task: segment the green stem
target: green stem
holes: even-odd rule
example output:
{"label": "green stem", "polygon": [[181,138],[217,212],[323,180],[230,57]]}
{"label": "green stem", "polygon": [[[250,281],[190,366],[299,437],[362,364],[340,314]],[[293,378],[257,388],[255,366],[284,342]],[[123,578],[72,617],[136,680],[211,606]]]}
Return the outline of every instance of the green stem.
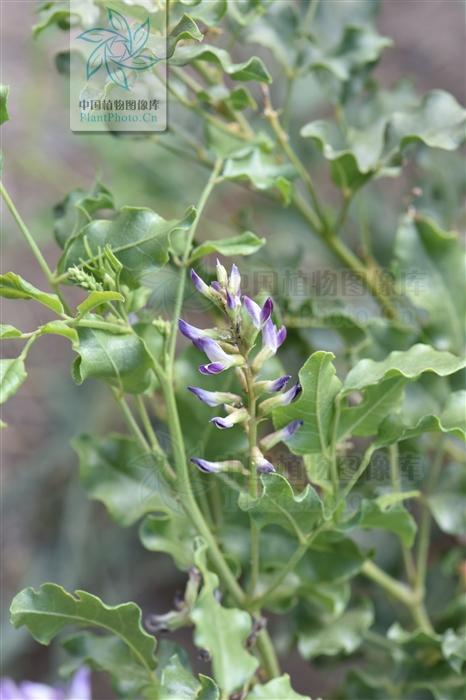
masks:
{"label": "green stem", "polygon": [[53,274],[48,264],[42,254],[33,237],[20,215],[5,188],[2,182],[0,182],[0,193],[20,230],[34,255],[46,278],[50,284],[53,279]]}
{"label": "green stem", "polygon": [[[397,492],[402,492],[402,486],[399,465],[398,445],[394,444],[389,447],[390,464],[390,468],[392,488]],[[408,580],[411,585],[414,585],[416,580],[416,569],[411,550],[401,542],[400,544],[405,567]]]}
{"label": "green stem", "polygon": [[[422,507],[422,511],[419,526],[417,553],[417,566],[416,587],[418,591],[423,592],[426,578],[432,520],[430,509],[428,503],[424,501]],[[425,496],[428,496],[435,487],[438,480],[443,462],[445,438],[441,438],[432,465],[425,487]]]}
{"label": "green stem", "polygon": [[266,672],[269,678],[277,677],[281,675],[281,671],[278,659],[270,637],[266,630],[264,630],[259,633],[257,640],[257,647],[261,657]]}
{"label": "green stem", "polygon": [[364,561],[362,568],[362,573],[376,583],[396,599],[401,602],[410,609],[414,606],[415,598],[413,591],[409,587],[395,579],[386,573],[371,560]]}
{"label": "green stem", "polygon": [[113,396],[119,405],[130,428],[134,434],[140,446],[146,454],[151,452],[150,446],[136,421],[126,400],[122,394],[116,389],[112,389]]}
{"label": "green stem", "polygon": [[217,159],[209,179],[203,191],[199,200],[195,217],[186,240],[185,247],[181,261],[183,267],[181,271],[174,308],[170,337],[168,342],[167,361],[167,367],[170,368],[174,364],[178,326],[178,322],[181,312],[186,281],[186,265],[189,259],[192,245],[199,221],[209,197],[215,185],[223,163],[222,159]]}
{"label": "green stem", "polygon": [[[247,365],[244,372],[246,380],[249,402],[248,440],[249,442],[249,493],[253,499],[257,498],[258,492],[258,486],[256,470],[254,460],[254,450],[257,444],[256,396],[255,396],[253,376],[251,368]],[[257,586],[259,575],[259,560],[260,556],[259,545],[260,532],[255,520],[251,517],[250,522],[251,554],[251,569],[250,592],[251,597],[253,597]]]}
{"label": "green stem", "polygon": [[345,499],[349,494],[352,490],[369,465],[372,456],[374,452],[377,448],[373,445],[370,445],[366,450],[356,472],[353,475],[345,488],[342,493],[342,498]]}
{"label": "green stem", "polygon": [[143,399],[142,395],[137,395],[135,400],[144,429],[149,440],[152,452],[162,460],[163,469],[168,479],[172,480],[176,479],[176,475],[168,462],[167,457],[159,442],[154,430]]}

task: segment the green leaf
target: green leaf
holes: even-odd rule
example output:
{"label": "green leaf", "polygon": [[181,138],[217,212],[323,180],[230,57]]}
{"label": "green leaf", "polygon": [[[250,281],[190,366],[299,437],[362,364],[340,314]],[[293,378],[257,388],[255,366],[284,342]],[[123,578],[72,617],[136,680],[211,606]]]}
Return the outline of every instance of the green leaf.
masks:
{"label": "green leaf", "polygon": [[285,3],[271,3],[264,14],[256,21],[251,23],[243,33],[245,42],[258,44],[269,50],[277,61],[285,70],[288,75],[297,63],[300,52],[300,45],[298,40],[300,19],[298,9]]}
{"label": "green leaf", "polygon": [[54,208],[54,235],[57,242],[62,249],[67,241],[78,233],[82,227],[89,223],[95,213],[103,209],[114,209],[114,201],[111,192],[103,185],[98,181],[93,188],[89,191],[81,189],[76,189],[72,191],[59,203]]}
{"label": "green leaf", "polygon": [[387,505],[377,500],[372,501],[364,499],[361,504],[360,509],[346,525],[351,528],[355,527],[365,529],[382,529],[392,532],[398,536],[406,547],[412,547],[417,529],[416,522],[409,512],[400,504]]}
{"label": "green leaf", "polygon": [[376,175],[391,175],[398,174],[403,152],[408,145],[417,141],[433,148],[453,150],[459,147],[465,137],[466,113],[453,97],[445,92],[436,90],[426,94],[420,102],[405,105],[398,111],[393,103],[389,113],[370,114],[366,124],[350,125],[343,131],[336,123],[326,120],[318,120],[307,124],[301,130],[301,136],[314,139],[326,159],[330,161],[332,179],[338,187],[356,190],[370,178]]}
{"label": "green leaf", "polygon": [[149,675],[146,669],[137,662],[129,646],[119,637],[99,635],[89,632],[83,632],[71,636],[65,639],[62,645],[71,658],[61,668],[61,673],[66,676],[71,675],[84,665],[94,670],[108,672],[114,682],[121,691],[131,692],[135,698],[141,694],[148,685]]}
{"label": "green leaf", "polygon": [[72,266],[89,265],[98,261],[99,252],[108,244],[116,257],[123,266],[121,277],[122,282],[133,288],[137,287],[167,263],[169,255],[169,236],[178,230],[187,231],[192,223],[195,212],[191,208],[182,220],[167,221],[148,208],[123,207],[114,221],[102,220],[95,220],[83,228],[74,238],[70,239],[60,260],[58,269],[62,273]]}
{"label": "green leaf", "polygon": [[428,497],[428,504],[434,518],[441,530],[449,534],[462,537],[466,536],[466,483],[463,478],[463,483],[458,483],[458,491],[446,491],[434,494]]}
{"label": "green leaf", "polygon": [[[377,438],[377,445],[388,445],[397,442],[417,437],[427,432],[438,432],[449,433],[462,440],[466,441],[466,417],[465,413],[466,397],[466,391],[451,392],[443,409],[439,406],[438,415],[430,413],[418,416],[412,421],[402,409],[399,413],[387,417],[379,427]],[[429,405],[424,408],[429,410]]]}
{"label": "green leaf", "polygon": [[171,556],[180,570],[187,570],[193,563],[193,549],[192,544],[195,532],[190,522],[183,511],[178,512],[173,509],[163,515],[150,515],[145,518],[140,527],[139,534],[142,544],[148,551],[163,552]]}
{"label": "green leaf", "polygon": [[182,40],[189,39],[197,41],[203,41],[203,35],[193,18],[187,14],[184,14],[175,26],[170,32],[167,37],[167,57],[170,58],[173,54],[179,41]]}
{"label": "green leaf", "polygon": [[337,46],[330,50],[321,50],[313,45],[309,66],[313,70],[323,70],[328,71],[341,82],[347,82],[358,72],[374,65],[385,48],[393,44],[391,39],[381,36],[369,26],[349,25],[345,27],[343,36]]}
{"label": "green leaf", "polygon": [[36,36],[48,27],[56,24],[61,29],[69,30],[70,25],[73,14],[81,25],[86,27],[95,25],[99,17],[99,9],[93,0],[82,0],[78,3],[74,3],[72,16],[70,12],[70,5],[68,0],[53,0],[44,2],[40,7],[39,12],[40,21],[33,27],[33,35]]}
{"label": "green leaf", "polygon": [[456,357],[450,353],[436,350],[428,345],[416,344],[407,351],[395,351],[389,354],[385,360],[379,362],[369,359],[364,359],[358,362],[348,374],[342,388],[345,394],[355,391],[359,391],[382,382],[393,377],[399,378],[405,382],[417,380],[423,372],[431,372],[439,376],[447,376],[453,374],[466,366],[466,360]]}
{"label": "green leaf", "polygon": [[157,696],[158,700],[200,700],[220,700],[220,695],[219,690],[213,680],[201,674],[198,679],[194,677],[190,669],[183,665],[178,654],[174,654],[163,668],[161,675],[161,683],[160,696]]}
{"label": "green leaf", "polygon": [[9,86],[5,85],[0,85],[0,125],[1,125],[10,119],[7,107],[8,98],[9,90]]}
{"label": "green leaf", "polygon": [[304,455],[310,453],[325,452],[329,444],[332,423],[334,416],[334,400],[341,387],[341,382],[336,376],[332,361],[335,356],[330,352],[318,351],[312,355],[303,366],[299,373],[299,379],[302,386],[302,393],[298,399],[288,406],[282,407],[274,411],[273,417],[275,428],[280,428],[297,418],[303,420],[304,424],[287,444],[293,453]]}
{"label": "green leaf", "polygon": [[260,528],[270,525],[277,525],[300,537],[310,534],[322,518],[323,512],[321,500],[315,490],[309,485],[300,493],[296,495],[291,485],[287,479],[279,474],[261,475],[263,490],[260,496],[255,499],[245,493],[240,493],[239,504],[240,508],[248,513],[256,522]]}
{"label": "green leaf", "polygon": [[196,555],[196,563],[203,575],[203,587],[191,614],[195,629],[194,641],[196,645],[208,651],[212,658],[212,663],[215,679],[225,695],[229,695],[249,681],[256,670],[259,661],[246,650],[245,643],[252,629],[252,621],[250,615],[243,610],[223,607],[219,602],[215,594],[219,584],[218,577],[207,569],[205,545],[198,543]]}
{"label": "green leaf", "polygon": [[346,435],[367,436],[376,434],[380,424],[387,415],[395,410],[401,403],[404,386],[403,381],[396,377],[382,382],[377,385],[368,387],[363,393],[361,402],[354,406],[344,406],[341,410],[337,433],[340,440]]}
{"label": "green leaf", "polygon": [[21,337],[23,332],[13,326],[8,324],[0,324],[0,339],[5,339]]}
{"label": "green leaf", "polygon": [[311,700],[309,696],[305,696],[295,692],[291,686],[289,674],[285,674],[277,678],[275,678],[264,685],[255,685],[252,691],[247,696],[246,700]]}
{"label": "green leaf", "polygon": [[38,332],[41,335],[59,335],[68,339],[75,348],[79,343],[79,337],[76,330],[68,325],[66,321],[56,320],[47,323],[39,327]]}
{"label": "green leaf", "polygon": [[27,378],[27,374],[22,356],[14,359],[0,359],[0,404],[2,404],[15,394]]}
{"label": "green leaf", "polygon": [[290,164],[277,165],[273,158],[262,149],[257,147],[251,148],[244,148],[233,155],[226,160],[222,174],[222,178],[228,180],[249,182],[258,190],[265,190],[275,187],[282,191],[284,183],[296,177],[296,172]]}
{"label": "green leaf", "polygon": [[37,591],[29,587],[17,594],[13,600],[10,609],[11,621],[15,628],[25,625],[36,641],[46,645],[64,628],[69,625],[75,625],[81,627],[97,627],[118,637],[128,646],[134,659],[148,672],[155,667],[155,640],[142,629],[140,608],[132,602],[115,606],[108,606],[97,597],[84,591],[77,591],[73,594],[68,593],[60,586],[50,583],[45,583]]}
{"label": "green leaf", "polygon": [[35,287],[15,273],[10,272],[0,275],[0,296],[13,299],[32,299],[40,303],[58,314],[63,314],[64,310],[61,302],[57,295],[43,292]]}
{"label": "green leaf", "polygon": [[77,308],[80,318],[97,307],[108,302],[115,301],[125,302],[125,298],[120,293],[111,291],[92,291],[86,299],[77,306]]}
{"label": "green leaf", "polygon": [[370,604],[346,611],[340,618],[325,620],[322,624],[316,623],[308,625],[305,629],[298,631],[298,648],[302,656],[306,659],[314,658],[322,655],[333,656],[342,653],[349,655],[358,648],[363,640],[365,633],[373,623],[373,612]]}
{"label": "green leaf", "polygon": [[169,65],[180,66],[184,66],[192,63],[195,61],[204,61],[218,65],[232,80],[251,81],[255,81],[269,83],[272,81],[271,77],[261,59],[254,56],[241,63],[233,63],[229,54],[226,50],[210,45],[204,43],[200,45],[185,46],[177,49],[174,55],[169,61]]}
{"label": "green leaf", "polygon": [[78,355],[73,364],[72,373],[75,383],[82,384],[87,378],[96,378],[101,379],[120,389],[130,393],[141,393],[150,387],[153,374],[151,370],[151,361],[144,344],[134,333],[120,334],[114,334],[101,330],[86,328],[78,328],[79,346],[75,349]]}
{"label": "green leaf", "polygon": [[433,344],[439,348],[462,353],[465,341],[466,287],[464,250],[457,234],[445,232],[431,219],[418,215],[414,217],[407,215],[402,221],[398,230],[395,244],[396,270],[400,291],[406,294],[415,306],[426,311],[429,318],[423,324],[423,330],[432,340]]}
{"label": "green leaf", "polygon": [[205,241],[194,249],[191,256],[191,262],[215,252],[227,257],[240,255],[244,256],[251,255],[261,248],[265,243],[265,238],[258,238],[254,233],[247,231],[239,235],[227,238],[216,240],[211,240]]}
{"label": "green leaf", "polygon": [[180,512],[180,507],[171,495],[160,473],[160,465],[152,454],[143,454],[133,439],[116,434],[103,438],[98,438],[87,435],[82,435],[71,442],[79,458],[81,483],[90,497],[103,503],[114,520],[124,527],[130,526],[148,513],[170,513],[175,509]]}
{"label": "green leaf", "polygon": [[307,583],[323,584],[327,583],[334,585],[345,581],[355,576],[360,570],[367,557],[352,540],[346,537],[339,531],[324,531],[313,539],[309,549],[296,570],[301,579]]}

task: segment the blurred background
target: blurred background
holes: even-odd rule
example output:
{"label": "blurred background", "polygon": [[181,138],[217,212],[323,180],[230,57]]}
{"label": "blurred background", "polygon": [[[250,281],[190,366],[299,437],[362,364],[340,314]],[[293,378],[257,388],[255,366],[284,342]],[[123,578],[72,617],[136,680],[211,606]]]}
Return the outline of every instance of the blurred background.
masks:
{"label": "blurred background", "polygon": [[[7,611],[12,596],[21,588],[51,580],[71,589],[82,588],[97,593],[110,604],[132,599],[138,602],[146,613],[166,611],[172,603],[173,591],[183,587],[183,577],[176,573],[167,557],[146,552],[139,543],[136,529],[120,530],[109,520],[102,505],[88,501],[78,482],[77,459],[69,444],[71,437],[88,430],[101,434],[120,425],[111,399],[102,386],[91,381],[77,388],[70,377],[71,352],[65,339],[47,336],[34,345],[29,357],[29,380],[5,408],[4,417],[10,428],[1,432],[2,448],[2,647],[4,675],[46,681],[53,678],[59,661],[57,647],[44,648],[33,642],[27,633],[9,627]],[[54,266],[59,253],[53,239],[53,207],[75,188],[89,189],[97,177],[113,192],[118,206],[126,204],[149,206],[167,218],[176,218],[196,200],[206,175],[198,165],[172,157],[152,141],[103,135],[74,135],[69,129],[67,80],[57,72],[54,59],[57,50],[67,49],[67,35],[52,26],[33,40],[30,28],[37,22],[34,0],[1,0],[1,82],[11,85],[9,103],[10,120],[2,127],[1,138],[5,161],[3,181],[50,263]],[[464,4],[462,0],[381,0],[376,25],[380,34],[393,38],[395,47],[385,51],[374,75],[387,87],[400,78],[410,78],[419,93],[438,87],[451,92],[461,104],[466,102]],[[39,287],[45,286],[42,275],[6,209],[2,213],[2,271],[14,270]],[[273,260],[298,247],[300,222],[290,231],[289,218],[273,221],[258,196],[252,231],[268,237],[268,260]],[[405,207],[403,184],[384,181],[385,200],[377,200],[377,191],[367,207],[376,206],[379,223],[378,239],[382,254],[390,247],[398,214]],[[232,185],[219,191],[202,237],[222,230],[239,207],[255,204],[254,196]],[[325,695],[339,679],[290,657],[283,668],[306,679],[298,690],[309,690],[311,672],[313,693]],[[3,320],[28,331],[48,317],[38,307],[20,302],[2,302]],[[292,125],[296,129],[316,114],[309,91],[295,90]],[[462,156],[438,156],[438,171],[447,183],[452,170],[465,167]],[[307,251],[315,268],[333,264],[314,239],[306,238]],[[97,679],[95,697],[110,698],[110,690]],[[160,291],[166,280],[157,281]],[[247,264],[258,265],[258,257]],[[321,187],[328,187],[323,175]]]}

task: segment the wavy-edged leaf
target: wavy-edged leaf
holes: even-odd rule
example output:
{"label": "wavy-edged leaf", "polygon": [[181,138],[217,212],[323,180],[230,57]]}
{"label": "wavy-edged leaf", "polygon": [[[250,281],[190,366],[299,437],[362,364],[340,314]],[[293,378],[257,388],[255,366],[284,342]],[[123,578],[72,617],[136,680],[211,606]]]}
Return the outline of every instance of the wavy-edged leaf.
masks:
{"label": "wavy-edged leaf", "polygon": [[77,591],[71,595],[60,586],[52,583],[45,583],[37,591],[32,588],[26,588],[16,595],[10,607],[11,621],[15,629],[25,625],[36,641],[48,645],[61,630],[70,625],[81,627],[97,627],[118,637],[127,645],[136,662],[148,672],[155,668],[155,640],[142,629],[140,608],[135,603],[127,603],[115,606],[107,606],[98,597],[84,591]]}
{"label": "wavy-edged leaf", "polygon": [[183,511],[167,510],[167,512],[159,515],[150,515],[145,518],[140,527],[139,534],[142,545],[149,551],[166,553],[172,557],[179,569],[188,570],[193,564],[194,553],[192,543],[196,533]]}
{"label": "wavy-edged leaf", "polygon": [[[149,208],[123,207],[114,221],[102,220],[95,220],[83,228],[67,245],[59,263],[59,272],[65,272],[68,267],[92,263],[98,256],[100,250],[109,245],[116,257],[124,267],[121,276],[122,282],[133,288],[138,287],[145,278],[154,273],[168,261],[169,253],[169,236],[177,231],[188,230],[196,213],[193,208],[189,209],[183,219],[167,221]],[[93,254],[89,258],[89,251]]]}
{"label": "wavy-edged leaf", "polygon": [[270,681],[264,685],[256,684],[251,692],[247,695],[246,700],[299,700],[311,700],[310,696],[305,696],[294,691],[291,686],[290,678],[288,674],[285,674]]}
{"label": "wavy-edged leaf", "polygon": [[4,123],[9,120],[9,115],[7,106],[8,100],[9,90],[9,86],[1,84],[0,87],[0,127]]}
{"label": "wavy-edged leaf", "polygon": [[416,522],[411,514],[399,503],[386,505],[383,501],[364,499],[357,513],[346,523],[346,527],[353,528],[353,527],[365,529],[380,529],[389,531],[397,535],[406,547],[411,547],[414,541],[417,529]]}
{"label": "wavy-edged leaf", "polygon": [[424,332],[432,339],[433,344],[439,348],[461,353],[464,349],[466,329],[466,267],[465,252],[457,234],[444,231],[432,220],[420,215],[408,216],[402,220],[398,229],[395,243],[396,273],[401,290],[417,308],[427,313],[427,319],[422,322]]}
{"label": "wavy-edged leaf", "polygon": [[25,280],[17,274],[13,272],[10,272],[0,275],[0,297],[15,299],[31,299],[40,303],[58,314],[64,314],[63,306],[58,296],[54,294],[43,292]]}
{"label": "wavy-edged leaf", "polygon": [[155,56],[153,56],[149,50],[145,50],[136,55],[121,61],[112,61],[117,65],[123,69],[134,70],[145,70],[158,63],[161,59]]}
{"label": "wavy-edged leaf", "polygon": [[25,366],[24,360],[21,356],[13,359],[0,358],[0,404],[4,403],[15,394],[27,378],[27,374]]}
{"label": "wavy-edged leaf", "polygon": [[178,48],[168,63],[175,66],[184,66],[192,63],[195,61],[203,61],[215,64],[220,67],[232,80],[247,81],[255,81],[269,83],[273,80],[264,64],[260,58],[254,56],[243,62],[239,63],[234,63],[226,50],[210,45],[204,43],[200,45],[185,46]]}
{"label": "wavy-edged leaf", "polygon": [[254,147],[250,148],[244,148],[232,155],[226,160],[222,174],[222,178],[237,181],[246,181],[251,183],[253,187],[259,190],[264,190],[276,187],[281,191],[285,182],[288,182],[296,177],[296,172],[292,166],[288,164],[278,165],[270,155],[266,153],[259,147]]}
{"label": "wavy-edged leaf", "polygon": [[371,604],[366,605],[346,611],[340,618],[311,623],[298,631],[298,648],[301,655],[306,659],[314,658],[322,655],[333,656],[342,653],[347,655],[353,653],[360,645],[364,638],[366,632],[372,624],[374,616]]}
{"label": "wavy-edged leaf", "polygon": [[209,240],[203,242],[193,250],[191,257],[191,262],[213,253],[218,253],[226,257],[239,255],[244,256],[252,255],[260,249],[265,243],[265,238],[260,238],[250,231],[246,231],[236,236],[215,240]]}
{"label": "wavy-edged leaf", "polygon": [[[462,440],[466,441],[466,391],[461,390],[450,394],[444,406],[438,410],[438,414],[427,413],[417,417],[413,420],[402,410],[398,413],[387,417],[379,426],[377,437],[377,444],[381,446],[417,437],[426,432],[436,432],[449,433]],[[430,410],[427,405],[424,410]]]}
{"label": "wavy-edged leaf", "polygon": [[404,387],[404,381],[397,377],[393,377],[374,386],[367,387],[362,395],[361,402],[353,406],[345,406],[341,409],[337,435],[340,440],[346,435],[367,436],[376,434],[380,425],[387,415],[401,405]]}
{"label": "wavy-edged leaf", "polygon": [[122,390],[132,393],[140,393],[149,388],[153,379],[152,365],[150,357],[142,340],[133,333],[115,334],[92,328],[78,328],[79,346],[75,348],[78,356],[74,361],[72,368],[73,379],[79,385],[89,378],[96,378],[101,379]]}
{"label": "wavy-edged leaf", "polygon": [[309,358],[299,372],[299,378],[302,388],[302,392],[299,398],[291,404],[277,409],[273,414],[274,423],[277,428],[281,428],[290,422],[297,419],[303,420],[304,424],[287,443],[291,451],[300,455],[318,452],[326,452],[329,443],[331,429],[335,411],[334,400],[340,389],[341,383],[336,375],[333,363],[334,355],[328,352],[318,351]]}
{"label": "wavy-edged leaf", "polygon": [[83,435],[73,440],[72,445],[79,458],[80,480],[89,497],[103,503],[112,518],[120,525],[126,527],[132,525],[148,513],[170,513],[175,512],[182,513],[160,474],[160,465],[153,455],[144,453],[133,439],[117,434],[112,434],[105,438]]}
{"label": "wavy-edged leaf", "polygon": [[308,484],[300,494],[295,494],[291,485],[285,477],[279,474],[261,475],[261,480],[263,487],[262,493],[258,498],[254,498],[245,493],[240,493],[239,504],[240,508],[248,513],[260,528],[270,525],[277,525],[300,537],[310,534],[322,519],[323,515],[322,503],[316,491]]}
{"label": "wavy-edged leaf", "polygon": [[220,691],[212,679],[201,674],[196,678],[188,667],[183,665],[178,654],[174,654],[164,666],[161,672],[161,684],[159,700],[195,700],[220,700]]}
{"label": "wavy-edged leaf", "polygon": [[172,28],[167,37],[167,57],[170,58],[173,54],[179,41],[185,39],[189,39],[197,41],[202,41],[203,35],[193,18],[188,14],[184,14],[174,27]]}
{"label": "wavy-edged leaf", "polygon": [[367,124],[347,127],[344,132],[333,122],[326,120],[318,120],[305,125],[301,130],[301,136],[314,139],[326,159],[330,161],[332,179],[338,187],[356,189],[363,185],[369,178],[378,174],[393,175],[397,173],[403,151],[410,143],[419,142],[433,148],[452,150],[458,148],[465,139],[466,112],[449,93],[437,89],[428,93],[419,101],[414,104],[407,104],[399,109],[386,114],[371,115]]}
{"label": "wavy-edged leaf", "polygon": [[60,670],[63,675],[67,676],[74,673],[83,666],[87,666],[93,670],[106,672],[110,674],[114,684],[124,692],[130,693],[135,697],[140,697],[144,690],[155,685],[144,667],[137,663],[129,647],[120,638],[106,635],[98,635],[91,632],[82,632],[67,637],[62,644],[69,657]]}
{"label": "wavy-edged leaf", "polygon": [[114,209],[115,205],[112,193],[101,182],[96,182],[93,188],[88,191],[81,189],[76,189],[72,191],[60,202],[54,206],[54,236],[59,246],[63,249],[68,239],[71,238],[92,219],[94,214],[100,210],[107,209]]}
{"label": "wavy-edged leaf", "polygon": [[198,542],[196,557],[196,563],[203,575],[203,586],[201,592],[191,613],[191,617],[195,627],[195,641],[196,645],[207,650],[212,658],[212,663],[215,679],[225,695],[229,695],[236,690],[243,687],[256,671],[259,661],[246,650],[245,643],[252,629],[252,619],[246,611],[222,606],[215,595],[219,583],[217,575],[208,570],[206,562],[206,547]]}
{"label": "wavy-edged leaf", "polygon": [[341,82],[348,82],[354,74],[371,67],[378,61],[383,50],[394,43],[391,39],[381,36],[369,25],[360,25],[348,24],[345,28],[342,38],[336,46],[330,50],[324,50],[311,45],[311,55],[308,61],[308,66],[313,70],[328,71]]}
{"label": "wavy-edged leaf", "polygon": [[73,347],[77,347],[79,343],[79,337],[76,329],[69,326],[67,322],[59,320],[53,320],[39,327],[37,331],[39,335],[58,335],[67,338],[72,343]]}
{"label": "wavy-edged leaf", "polygon": [[98,307],[109,302],[116,301],[124,302],[125,300],[122,294],[112,291],[92,291],[84,301],[77,305],[77,309],[79,316],[83,316]]}
{"label": "wavy-edged leaf", "polygon": [[39,22],[33,26],[33,35],[36,36],[48,27],[54,25],[58,26],[59,28],[68,30],[72,22],[75,21],[80,25],[85,26],[94,26],[98,22],[100,13],[99,8],[92,0],[82,0],[78,3],[73,3],[72,12],[70,12],[70,4],[69,0],[57,0],[50,2],[44,2],[39,8]]}
{"label": "wavy-edged leaf", "polygon": [[343,393],[349,393],[353,391],[359,391],[393,377],[398,377],[406,382],[418,379],[423,372],[432,372],[439,376],[447,376],[459,371],[466,366],[466,359],[459,358],[448,352],[436,350],[430,346],[422,344],[416,344],[407,351],[395,351],[389,354],[385,360],[379,362],[369,359],[364,359],[358,362],[348,374],[343,385]]}

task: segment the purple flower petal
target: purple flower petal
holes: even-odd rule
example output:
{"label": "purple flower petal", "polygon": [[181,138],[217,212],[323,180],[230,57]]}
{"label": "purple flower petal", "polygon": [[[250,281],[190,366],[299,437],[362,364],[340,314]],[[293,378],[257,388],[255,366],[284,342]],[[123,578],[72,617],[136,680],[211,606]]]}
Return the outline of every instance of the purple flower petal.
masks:
{"label": "purple flower petal", "polygon": [[178,323],[179,330],[184,336],[193,341],[195,341],[205,336],[205,332],[201,329],[199,329],[192,325],[181,319],[180,319]]}
{"label": "purple flower petal", "polygon": [[243,297],[243,301],[245,308],[253,323],[255,327],[259,329],[261,326],[261,310],[258,304],[249,297],[245,295]]}
{"label": "purple flower petal", "polygon": [[234,424],[229,418],[229,417],[224,418],[220,417],[213,417],[210,422],[212,422],[217,428],[222,429],[227,429],[232,428]]}
{"label": "purple flower petal", "polygon": [[202,472],[207,473],[216,473],[220,471],[219,464],[215,462],[211,462],[200,458],[191,458],[190,461],[198,467]]}
{"label": "purple flower petal", "polygon": [[222,288],[219,282],[214,280],[214,281],[211,282],[211,287],[217,292],[221,292],[222,290]]}
{"label": "purple flower petal", "polygon": [[291,378],[291,375],[283,375],[277,379],[269,382],[266,390],[269,392],[277,392],[282,390],[286,385]]}
{"label": "purple flower petal", "polygon": [[280,405],[287,405],[294,401],[299,395],[302,391],[302,386],[298,381],[292,388],[280,395]]}
{"label": "purple flower petal", "polygon": [[209,406],[214,407],[223,404],[232,404],[236,405],[241,402],[241,398],[233,393],[208,391],[198,387],[188,386],[188,390],[192,392],[199,399]]}
{"label": "purple flower petal", "polygon": [[235,296],[241,295],[240,294],[241,276],[238,267],[233,263],[231,270],[229,281],[229,291]]}
{"label": "purple flower petal", "polygon": [[65,700],[65,696],[63,691],[58,690],[46,685],[27,681],[25,681],[20,684],[20,691],[21,693],[16,700]]}
{"label": "purple flower petal", "polygon": [[275,353],[277,349],[276,328],[273,323],[270,317],[263,327],[262,336],[264,346],[268,349],[273,353]]}
{"label": "purple flower petal", "polygon": [[271,316],[273,309],[273,300],[269,297],[268,297],[265,302],[260,312],[260,324],[262,325],[266,322],[268,321]]}
{"label": "purple flower petal", "polygon": [[237,304],[236,297],[233,295],[227,290],[226,293],[227,304],[230,309],[233,310],[236,308]]}
{"label": "purple flower petal", "polygon": [[199,370],[201,374],[208,375],[213,375],[218,374],[222,372],[228,368],[225,364],[218,362],[213,362],[215,363],[210,363],[206,365],[199,366]]}
{"label": "purple flower petal", "polygon": [[226,364],[231,364],[231,356],[227,355],[220,346],[217,342],[210,338],[203,336],[204,337],[197,338],[195,342],[196,346],[205,353],[211,362],[222,362]]}
{"label": "purple flower petal", "polygon": [[66,700],[92,700],[91,695],[90,673],[89,668],[83,667],[74,675],[70,684],[68,692],[66,696]]}
{"label": "purple flower petal", "polygon": [[209,287],[195,271],[194,269],[191,269],[190,276],[191,274],[191,279],[194,285],[199,292],[208,296],[209,292]]}
{"label": "purple flower petal", "polygon": [[286,327],[282,326],[279,330],[276,335],[277,341],[277,349],[282,345],[285,340],[287,335],[287,331]]}
{"label": "purple flower petal", "polygon": [[23,697],[19,689],[15,683],[11,679],[7,678],[0,678],[0,698],[3,700],[23,700]]}
{"label": "purple flower petal", "polygon": [[276,472],[276,470],[272,463],[267,460],[268,459],[263,458],[256,466],[256,471],[259,473],[264,474]]}
{"label": "purple flower petal", "polygon": [[298,419],[291,422],[286,426],[282,430],[282,440],[288,440],[301,428],[305,421]]}

